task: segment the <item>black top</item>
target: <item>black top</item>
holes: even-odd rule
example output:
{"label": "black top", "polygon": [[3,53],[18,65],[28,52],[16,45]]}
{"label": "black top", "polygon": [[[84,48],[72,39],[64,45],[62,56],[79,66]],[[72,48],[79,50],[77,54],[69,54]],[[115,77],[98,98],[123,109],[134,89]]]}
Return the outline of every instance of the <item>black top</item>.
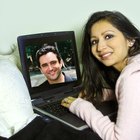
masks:
{"label": "black top", "polygon": [[[63,72],[62,72],[64,76],[65,80],[65,82],[69,82],[74,81],[77,79],[75,78],[74,78],[69,75],[67,75]],[[37,87],[41,88],[45,88],[45,87],[50,85],[47,79],[46,81],[42,83],[42,84]]]}

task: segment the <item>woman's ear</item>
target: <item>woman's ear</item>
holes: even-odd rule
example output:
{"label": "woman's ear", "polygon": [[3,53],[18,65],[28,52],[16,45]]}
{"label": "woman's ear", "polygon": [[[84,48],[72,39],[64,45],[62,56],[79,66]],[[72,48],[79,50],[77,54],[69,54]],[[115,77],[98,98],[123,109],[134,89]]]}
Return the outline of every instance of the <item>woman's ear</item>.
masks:
{"label": "woman's ear", "polygon": [[135,41],[135,39],[131,39],[133,40],[129,40],[129,47],[132,47],[134,45]]}

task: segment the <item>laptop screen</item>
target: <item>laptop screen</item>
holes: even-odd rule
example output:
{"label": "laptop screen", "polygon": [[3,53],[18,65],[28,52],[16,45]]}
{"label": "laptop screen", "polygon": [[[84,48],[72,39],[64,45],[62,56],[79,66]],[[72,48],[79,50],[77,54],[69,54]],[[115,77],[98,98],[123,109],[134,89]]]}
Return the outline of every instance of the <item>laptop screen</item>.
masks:
{"label": "laptop screen", "polygon": [[65,31],[61,32],[57,32],[41,33],[36,34],[24,35],[20,36],[17,38],[20,56],[23,75],[27,84],[30,93],[32,98],[34,98],[44,94],[56,93],[57,91],[62,92],[69,92],[66,90],[71,90],[75,87],[79,85],[81,82],[80,70],[78,61],[78,57],[75,38],[74,31]]}

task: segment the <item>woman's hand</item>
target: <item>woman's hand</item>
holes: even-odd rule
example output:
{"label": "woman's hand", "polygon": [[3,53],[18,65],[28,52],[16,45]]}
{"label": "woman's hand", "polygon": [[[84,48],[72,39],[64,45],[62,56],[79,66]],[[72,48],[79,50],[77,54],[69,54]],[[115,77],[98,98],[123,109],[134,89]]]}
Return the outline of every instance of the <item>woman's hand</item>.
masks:
{"label": "woman's hand", "polygon": [[61,105],[67,108],[69,108],[71,104],[71,103],[75,100],[77,99],[73,97],[66,97],[68,98],[64,98],[61,103]]}

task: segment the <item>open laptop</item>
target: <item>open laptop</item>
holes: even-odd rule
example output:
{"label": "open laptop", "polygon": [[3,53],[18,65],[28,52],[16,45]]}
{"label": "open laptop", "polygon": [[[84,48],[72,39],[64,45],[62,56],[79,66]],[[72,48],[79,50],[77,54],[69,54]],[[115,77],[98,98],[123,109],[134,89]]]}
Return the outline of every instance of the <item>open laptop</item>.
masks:
{"label": "open laptop", "polygon": [[[64,31],[60,32],[56,32],[42,33],[26,35],[22,35],[17,38],[19,50],[21,61],[23,75],[27,84],[31,97],[33,105],[34,110],[40,113],[40,114],[44,114],[65,124],[73,128],[78,130],[82,130],[88,127],[85,122],[70,112],[65,108],[60,105],[60,101],[66,97],[68,96],[72,96],[77,97],[80,91],[81,87],[81,78],[77,51],[75,38],[74,31]],[[47,44],[52,45],[56,47],[60,54],[64,63],[64,65],[62,69],[63,72],[68,74],[72,76],[74,80],[74,81],[55,84],[50,84],[43,88],[38,85],[42,84],[46,79],[46,77],[41,73],[39,68],[37,65],[36,56],[36,52],[41,48],[43,44]],[[63,108],[65,113],[56,114],[52,111],[48,111],[48,107],[45,107],[49,104],[55,104],[55,102],[59,102],[59,105]]]}

